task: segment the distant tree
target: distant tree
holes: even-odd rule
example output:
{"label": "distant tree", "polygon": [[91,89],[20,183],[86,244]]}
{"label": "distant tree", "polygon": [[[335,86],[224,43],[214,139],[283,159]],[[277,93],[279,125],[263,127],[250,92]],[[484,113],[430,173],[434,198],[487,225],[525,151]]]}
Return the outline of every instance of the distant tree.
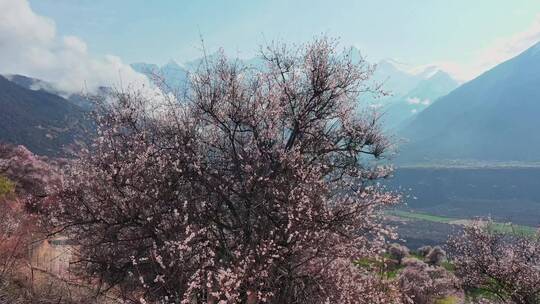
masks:
{"label": "distant tree", "polygon": [[439,303],[438,300],[450,296],[461,294],[459,281],[454,275],[443,268],[437,266],[433,267],[415,258],[407,258],[402,261],[405,268],[401,270],[398,276],[399,285],[404,294],[411,303],[418,304],[426,304]]}
{"label": "distant tree", "polygon": [[397,260],[398,264],[401,264],[403,259],[408,256],[409,256],[410,252],[408,248],[405,246],[395,243],[394,243],[389,246],[388,251],[388,252],[391,256]]}
{"label": "distant tree", "polygon": [[435,266],[440,266],[442,262],[446,259],[446,252],[439,246],[434,246],[425,256],[425,262],[432,266],[437,265]]}
{"label": "distant tree", "polygon": [[540,240],[538,236],[526,236],[512,235],[490,230],[491,222],[476,221],[472,225],[465,227],[463,233],[452,238],[449,243],[452,255],[452,261],[456,267],[456,273],[463,281],[465,287],[483,290],[499,298],[500,302],[505,303],[527,304],[540,303]]}
{"label": "distant tree", "polygon": [[419,248],[418,247],[417,253],[421,256],[423,257],[427,256],[432,249],[432,246],[426,245]]}
{"label": "distant tree", "polygon": [[322,38],[306,46],[295,49],[279,45],[270,46],[261,53],[266,66],[260,69],[245,67],[222,56],[214,60],[207,58],[201,68],[191,76],[191,84],[186,97],[179,101],[157,102],[131,92],[117,92],[114,102],[98,102],[99,135],[90,151],[84,152],[70,168],[53,222],[74,240],[80,249],[81,269],[87,274],[99,277],[106,286],[118,286],[136,295],[139,302],[226,303],[394,303],[395,288],[378,277],[352,265],[354,259],[378,256],[390,231],[381,221],[380,209],[395,203],[398,197],[378,188],[374,182],[389,175],[390,169],[372,162],[383,157],[390,144],[378,128],[377,116],[360,115],[356,105],[359,93],[371,90],[366,84],[373,70],[366,62],[353,63],[349,55],[335,52],[335,42]]}

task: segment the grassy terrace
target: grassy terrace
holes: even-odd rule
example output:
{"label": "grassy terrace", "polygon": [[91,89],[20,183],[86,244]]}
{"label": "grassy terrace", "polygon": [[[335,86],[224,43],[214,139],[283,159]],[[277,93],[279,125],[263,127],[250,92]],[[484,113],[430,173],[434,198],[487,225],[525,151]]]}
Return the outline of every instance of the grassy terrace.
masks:
{"label": "grassy terrace", "polygon": [[503,162],[483,161],[485,162],[474,160],[469,161],[463,160],[448,160],[446,161],[432,162],[408,164],[403,164],[398,166],[398,168],[413,169],[423,168],[432,169],[500,169],[527,168],[540,168],[540,162],[523,162],[515,161]]}
{"label": "grassy terrace", "polygon": [[[405,219],[427,221],[431,222],[440,223],[459,225],[465,225],[472,220],[468,219],[462,219],[438,216],[429,214],[412,212],[399,210],[388,211],[389,215],[397,216],[397,217]],[[530,236],[536,234],[537,228],[529,226],[520,225],[508,223],[493,222],[489,228],[496,232],[517,234],[522,235],[528,235]]]}

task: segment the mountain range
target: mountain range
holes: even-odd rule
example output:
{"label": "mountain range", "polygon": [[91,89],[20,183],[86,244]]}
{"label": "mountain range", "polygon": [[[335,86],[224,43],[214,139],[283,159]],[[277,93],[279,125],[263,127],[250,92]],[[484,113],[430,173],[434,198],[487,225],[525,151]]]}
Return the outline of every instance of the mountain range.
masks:
{"label": "mountain range", "polygon": [[[423,110],[438,97],[445,95],[458,86],[458,82],[444,71],[435,66],[430,66],[414,71],[408,66],[393,59],[386,59],[379,62],[372,78],[373,86],[382,85],[382,89],[390,95],[380,98],[367,94],[361,98],[361,107],[377,108],[383,115],[386,129],[395,130]],[[203,63],[203,58],[186,62],[181,65],[173,60],[162,66],[156,64],[139,62],[131,65],[134,70],[147,76],[154,84],[168,92],[180,92],[187,87],[189,72],[195,70]],[[247,66],[262,68],[264,64],[259,57],[239,60]],[[351,48],[351,58],[354,62],[358,62],[363,58],[358,48]],[[219,53],[208,54],[209,61],[215,59]]]}
{"label": "mountain range", "polygon": [[382,83],[382,89],[390,93],[388,97],[376,100],[371,102],[371,106],[375,107],[382,114],[381,118],[385,129],[391,132],[395,132],[434,102],[438,98],[447,94],[460,84],[447,73],[434,66],[427,67],[415,73],[405,70],[400,66],[401,64],[391,60],[383,60],[377,65],[377,69],[373,77],[375,83]]}
{"label": "mountain range", "polygon": [[[400,164],[439,164],[457,160],[485,162],[540,162],[540,118],[540,42],[521,54],[497,66],[474,79],[461,85],[444,71],[433,66],[414,71],[394,60],[383,60],[377,66],[373,81],[383,84],[383,89],[392,92],[390,96],[376,99],[368,96],[362,101],[382,113],[381,120],[386,131],[402,141],[396,161]],[[84,130],[90,126],[84,115],[92,107],[84,96],[79,94],[69,94],[56,90],[54,85],[41,80],[19,75],[0,76],[0,141],[25,145],[33,152],[45,155],[61,155],[67,148],[84,139]],[[189,71],[201,61],[195,61],[182,65],[172,61],[162,66],[144,63],[132,64],[134,69],[146,75],[157,84],[164,83],[171,92],[185,88],[189,77]]]}
{"label": "mountain range", "polygon": [[175,93],[184,89],[187,87],[188,77],[188,69],[181,66],[173,60],[170,60],[169,62],[161,67],[155,64],[143,63],[134,63],[130,66],[136,71],[147,76],[151,82],[152,82],[161,89],[167,92],[171,92]]}

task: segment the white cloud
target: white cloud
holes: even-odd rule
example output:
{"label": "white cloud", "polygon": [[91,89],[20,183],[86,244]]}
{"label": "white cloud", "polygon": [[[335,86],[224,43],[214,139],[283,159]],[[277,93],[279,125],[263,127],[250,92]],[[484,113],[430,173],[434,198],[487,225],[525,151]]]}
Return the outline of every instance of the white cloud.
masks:
{"label": "white cloud", "polygon": [[94,91],[100,86],[111,86],[119,88],[131,87],[159,94],[157,90],[151,86],[147,78],[143,75],[136,72],[119,58],[111,55],[98,58],[90,55],[86,43],[77,37],[73,36],[65,36],[61,37],[57,35],[54,21],[46,17],[37,15],[30,6],[27,0],[0,0],[0,74],[21,74],[45,80],[54,83],[59,89],[69,92]]}
{"label": "white cloud", "polygon": [[407,100],[408,103],[411,104],[420,104],[420,99],[417,97],[413,97],[415,98],[408,97]]}
{"label": "white cloud", "polygon": [[380,109],[384,106],[383,105],[382,103],[373,103],[375,104],[370,104],[369,107],[370,108],[375,110]]}
{"label": "white cloud", "polygon": [[417,97],[407,97],[407,103],[413,105],[424,105],[426,106],[430,104],[432,102],[428,99],[426,99],[422,100],[421,98]]}

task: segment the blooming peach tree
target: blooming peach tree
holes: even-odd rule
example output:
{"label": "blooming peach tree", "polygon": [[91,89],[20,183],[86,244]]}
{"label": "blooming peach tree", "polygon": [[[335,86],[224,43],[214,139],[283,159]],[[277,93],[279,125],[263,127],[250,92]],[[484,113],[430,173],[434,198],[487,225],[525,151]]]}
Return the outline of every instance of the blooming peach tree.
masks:
{"label": "blooming peach tree", "polygon": [[367,84],[374,68],[363,61],[353,62],[347,53],[337,52],[334,41],[323,38],[301,47],[293,48],[274,44],[262,51],[263,67],[253,68],[225,58],[207,59],[191,77],[191,84],[185,95],[174,100],[156,102],[132,91],[115,93],[113,102],[98,101],[97,121],[99,135],[92,146],[81,154],[66,173],[59,204],[50,220],[77,243],[80,270],[102,282],[105,288],[117,287],[135,302],[186,303],[399,303],[396,287],[365,270],[352,266],[355,259],[378,256],[392,231],[382,223],[379,210],[397,202],[398,198],[377,186],[377,180],[389,176],[391,169],[377,161],[385,156],[390,144],[378,127],[376,116],[361,113],[357,105],[360,93],[372,91]]}
{"label": "blooming peach tree", "polygon": [[[59,168],[64,162],[60,159],[54,160],[34,154],[22,145],[17,146],[9,144],[4,144],[0,143],[0,176],[10,181],[13,185],[13,193],[24,209],[37,212],[41,208],[40,204],[47,204],[52,194],[56,192],[57,185],[59,186],[61,178]],[[0,179],[0,189],[2,182]]]}
{"label": "blooming peach tree", "polygon": [[465,228],[462,234],[451,239],[449,243],[456,268],[456,273],[462,280],[465,287],[479,289],[492,295],[501,303],[531,304],[540,302],[540,240],[537,236],[513,235],[492,230],[489,222],[477,221]]}
{"label": "blooming peach tree", "polygon": [[402,291],[406,297],[404,300],[416,304],[428,304],[439,303],[446,298],[459,295],[461,298],[461,293],[459,281],[453,274],[442,267],[435,265],[431,265],[415,258],[405,258],[402,263],[405,267],[398,273],[398,282]]}

